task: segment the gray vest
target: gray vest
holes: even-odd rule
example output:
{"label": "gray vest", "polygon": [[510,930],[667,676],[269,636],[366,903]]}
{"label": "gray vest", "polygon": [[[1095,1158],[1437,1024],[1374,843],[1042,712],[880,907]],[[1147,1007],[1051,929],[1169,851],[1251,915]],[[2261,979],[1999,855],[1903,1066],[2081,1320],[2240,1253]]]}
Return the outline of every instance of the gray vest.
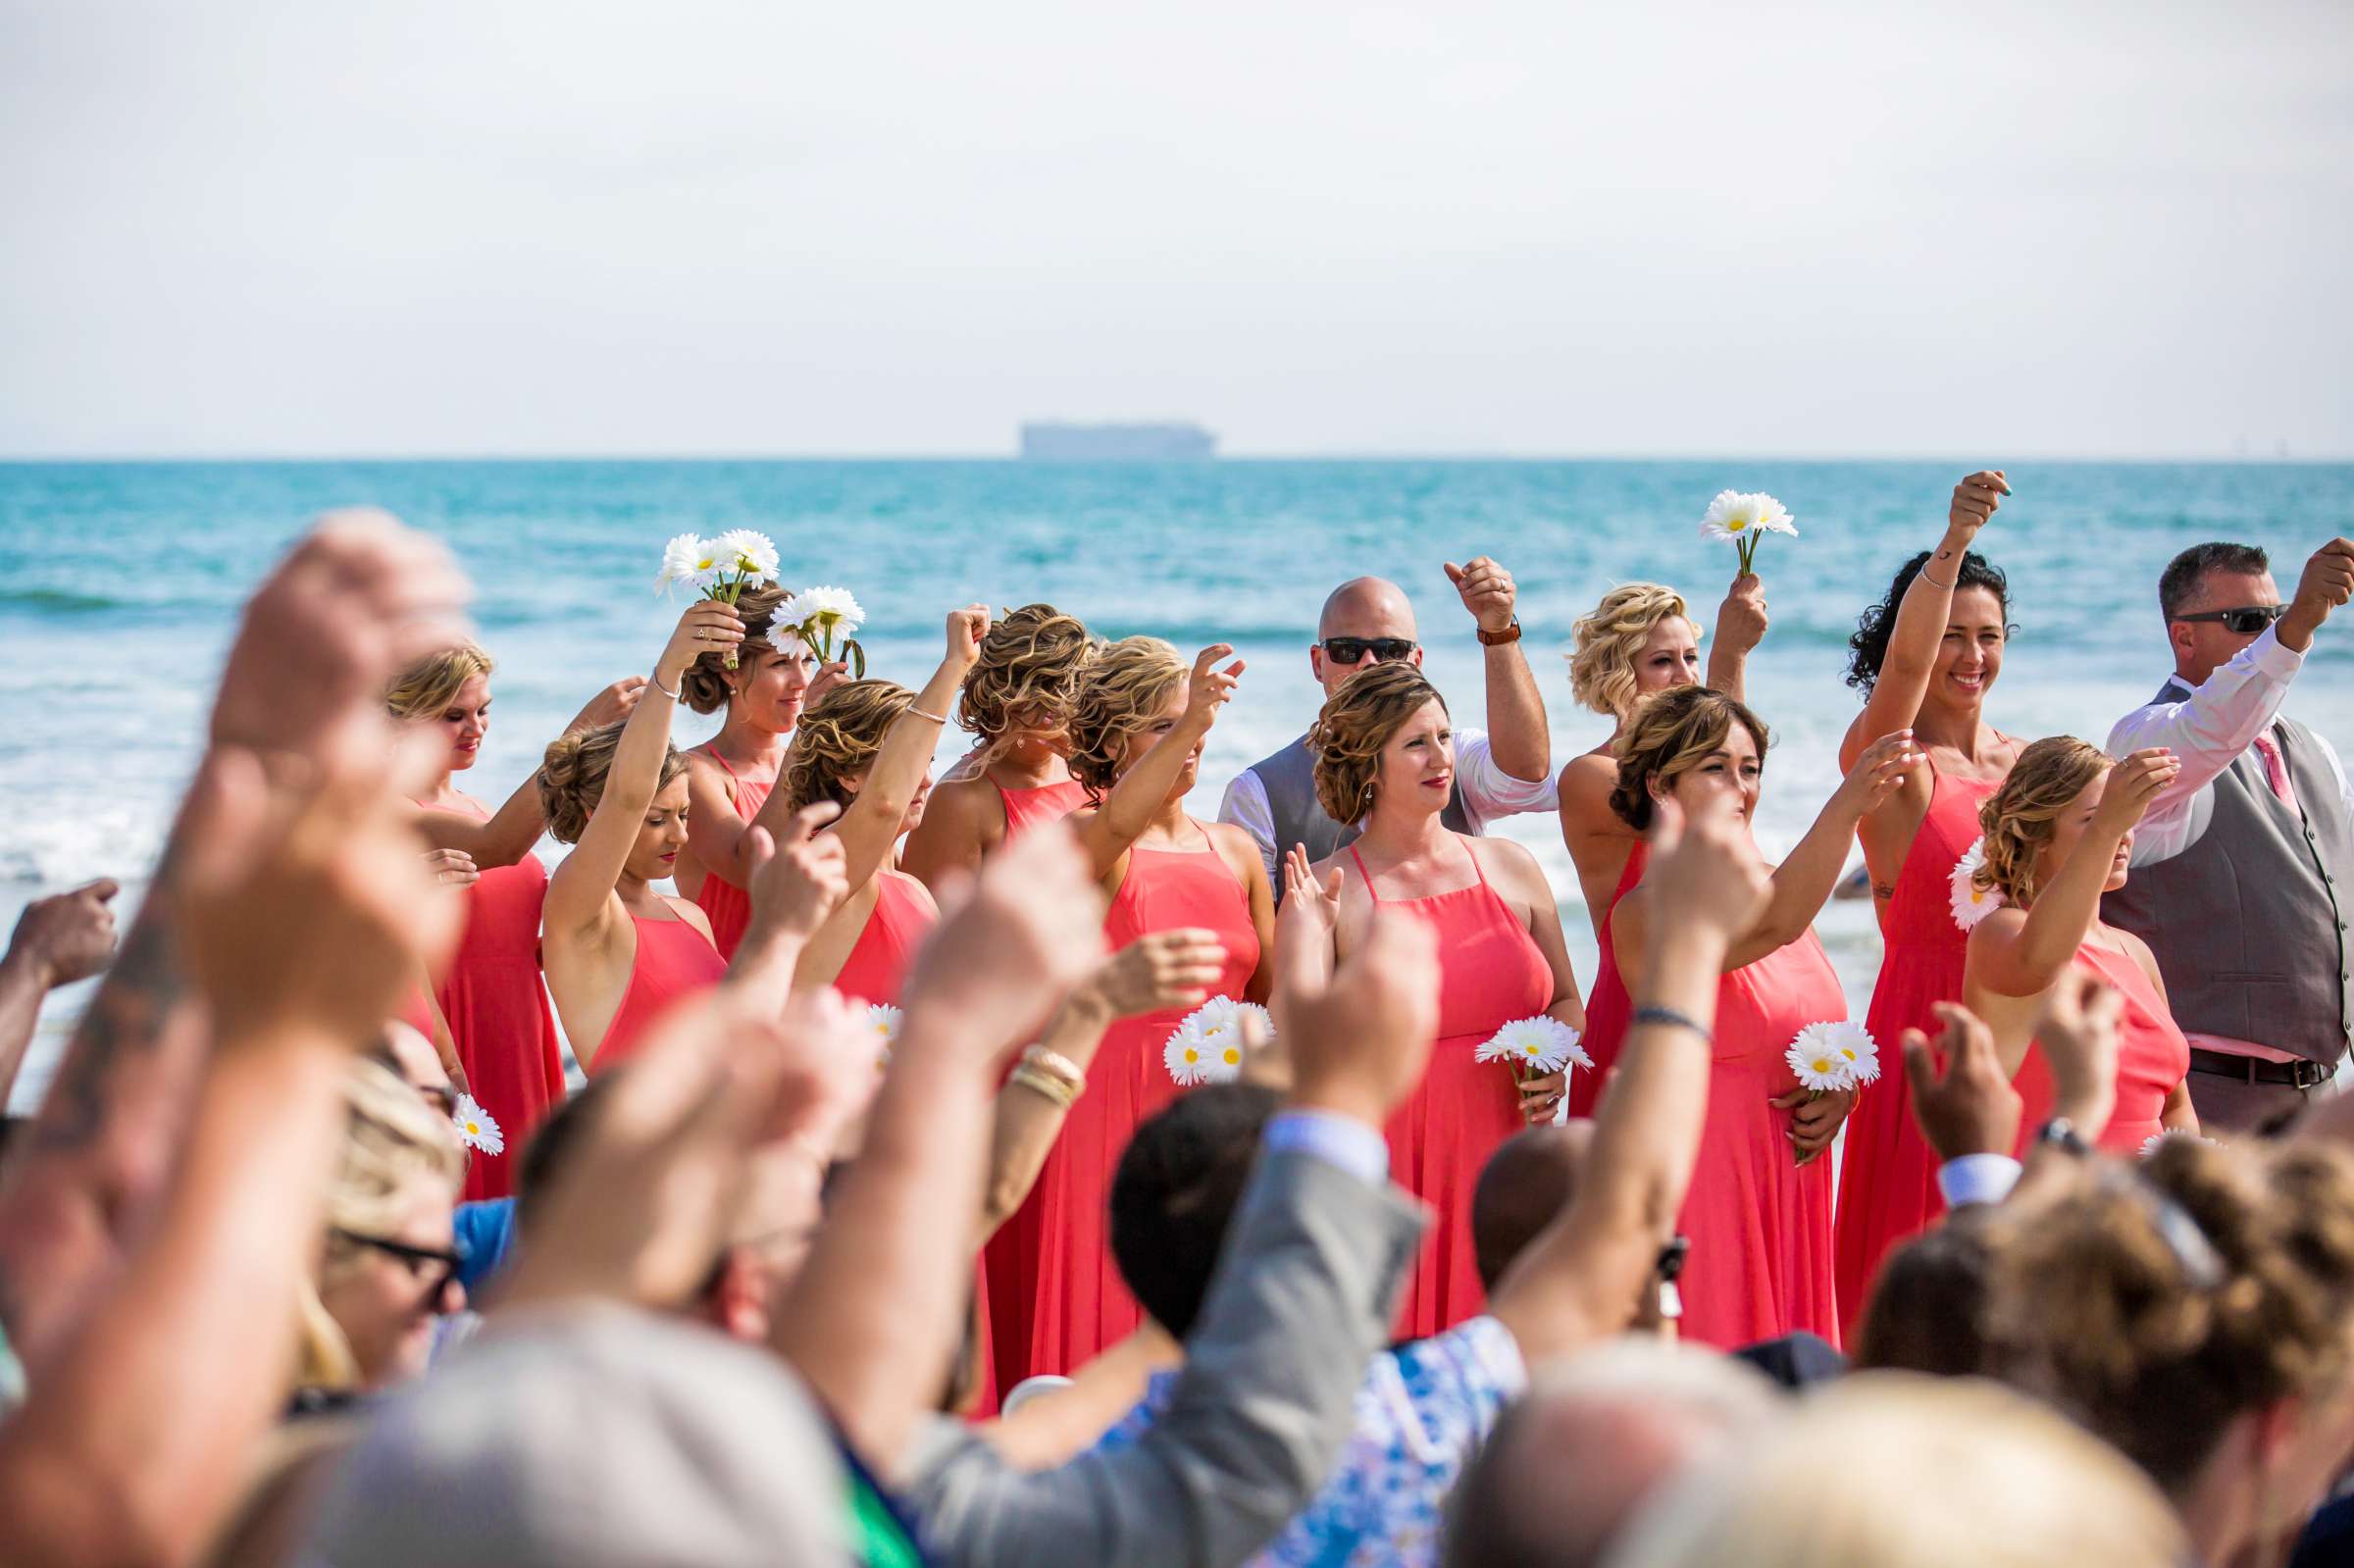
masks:
{"label": "gray vest", "polygon": [[[2143,937],[2155,951],[2175,1022],[2187,1032],[2220,1035],[2275,1047],[2314,1062],[2335,1062],[2348,1045],[2354,1006],[2343,886],[2354,874],[2354,827],[2318,738],[2300,725],[2281,719],[2275,727],[2303,818],[2275,795],[2252,746],[2193,799],[2189,808],[2204,827],[2183,853],[2131,871],[2126,886],[2103,897],[2103,918]],[[2173,700],[2172,688],[2162,688],[2159,701]]]}
{"label": "gray vest", "polygon": [[[1305,844],[1310,862],[1320,861],[1353,842],[1359,833],[1358,826],[1338,824],[1323,811],[1316,798],[1313,780],[1313,760],[1304,736],[1249,769],[1259,778],[1268,801],[1275,831],[1274,848],[1279,862],[1294,844]],[[1449,803],[1442,813],[1442,824],[1452,831],[1462,834],[1474,833],[1469,814],[1462,801],[1459,775],[1453,783]]]}

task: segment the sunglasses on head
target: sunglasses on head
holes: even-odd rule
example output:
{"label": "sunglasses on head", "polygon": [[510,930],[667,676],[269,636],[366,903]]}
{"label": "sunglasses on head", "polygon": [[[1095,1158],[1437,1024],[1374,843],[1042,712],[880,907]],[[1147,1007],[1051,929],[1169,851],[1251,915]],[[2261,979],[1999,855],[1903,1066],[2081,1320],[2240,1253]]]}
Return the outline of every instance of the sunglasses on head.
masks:
{"label": "sunglasses on head", "polygon": [[1336,636],[1323,639],[1321,645],[1329,658],[1338,664],[1353,665],[1360,662],[1369,651],[1377,662],[1388,662],[1407,658],[1417,645],[1412,639],[1393,637],[1370,638]]}
{"label": "sunglasses on head", "polygon": [[451,1249],[421,1247],[392,1239],[335,1227],[331,1234],[349,1244],[373,1249],[401,1260],[420,1285],[427,1287],[427,1300],[437,1300],[466,1262],[467,1255],[462,1245]]}
{"label": "sunglasses on head", "polygon": [[2179,615],[2176,620],[2189,623],[2220,623],[2232,634],[2250,635],[2258,633],[2285,615],[2288,607],[2283,605],[2242,607]]}

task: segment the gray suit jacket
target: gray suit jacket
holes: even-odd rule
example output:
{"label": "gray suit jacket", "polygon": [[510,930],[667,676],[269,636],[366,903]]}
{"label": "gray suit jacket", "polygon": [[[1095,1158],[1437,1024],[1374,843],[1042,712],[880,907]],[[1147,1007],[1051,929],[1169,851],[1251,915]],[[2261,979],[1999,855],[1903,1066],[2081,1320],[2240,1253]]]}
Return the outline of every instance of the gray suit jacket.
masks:
{"label": "gray suit jacket", "polygon": [[1420,1207],[1396,1189],[1380,1190],[1312,1154],[1264,1154],[1240,1206],[1167,1410],[1131,1449],[1084,1455],[1052,1471],[1020,1473],[958,1422],[938,1422],[918,1439],[907,1495],[921,1518],[925,1543],[944,1563],[975,1568],[1228,1568],[1263,1545],[1311,1499],[1353,1428],[1354,1397],[1368,1361],[1387,1341],[1401,1283],[1416,1252],[1424,1221]]}

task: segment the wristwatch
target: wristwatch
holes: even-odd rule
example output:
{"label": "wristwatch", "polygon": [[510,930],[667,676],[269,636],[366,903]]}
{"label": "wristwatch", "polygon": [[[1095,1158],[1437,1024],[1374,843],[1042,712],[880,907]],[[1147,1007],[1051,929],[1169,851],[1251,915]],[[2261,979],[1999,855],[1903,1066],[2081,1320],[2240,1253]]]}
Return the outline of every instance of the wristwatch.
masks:
{"label": "wristwatch", "polygon": [[1509,644],[1519,640],[1522,634],[1522,627],[1515,616],[1508,628],[1503,632],[1491,632],[1482,628],[1475,629],[1478,639],[1483,645],[1493,646]]}
{"label": "wristwatch", "polygon": [[2037,1135],[2037,1143],[2054,1147],[2078,1158],[2091,1156],[2096,1150],[2076,1130],[2072,1120],[2066,1117],[2055,1117],[2044,1125]]}

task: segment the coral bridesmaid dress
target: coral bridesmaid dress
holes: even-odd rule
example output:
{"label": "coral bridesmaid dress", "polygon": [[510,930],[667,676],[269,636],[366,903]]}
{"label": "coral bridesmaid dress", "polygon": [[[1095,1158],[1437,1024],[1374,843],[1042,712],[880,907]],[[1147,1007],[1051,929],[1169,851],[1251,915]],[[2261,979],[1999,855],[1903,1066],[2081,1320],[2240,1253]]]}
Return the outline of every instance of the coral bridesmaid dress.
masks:
{"label": "coral bridesmaid dress", "polygon": [[[2184,1080],[2189,1064],[2189,1043],[2143,969],[2130,955],[2085,941],[2072,962],[2108,983],[2122,994],[2114,1109],[2097,1146],[2126,1158],[2137,1156],[2148,1141],[2166,1131],[2161,1118],[2167,1096]],[[2031,1046],[2015,1081],[2024,1102],[2021,1130],[2021,1153],[2051,1115],[2056,1089],[2040,1044]]]}
{"label": "coral bridesmaid dress", "polygon": [[726,973],[727,963],[696,927],[683,919],[658,920],[631,914],[638,940],[631,979],[602,1041],[586,1066],[589,1074],[601,1073],[628,1056],[639,1043],[647,1026],[676,998],[716,986]]}
{"label": "coral bridesmaid dress", "polygon": [[[712,932],[713,944],[723,959],[732,959],[748,925],[750,913],[748,891],[725,880],[719,873],[708,869],[693,901],[706,913]],[[754,781],[743,779],[715,751],[706,746],[701,750],[725,771],[734,784],[734,803],[742,821],[752,822],[774,788],[776,780]]]}
{"label": "coral bridesmaid dress", "polygon": [[1568,1087],[1568,1115],[1573,1118],[1590,1118],[1622,1046],[1633,1006],[1616,960],[1611,918],[1619,902],[1641,880],[1648,862],[1648,840],[1635,845],[1610,903],[1597,925],[1600,960],[1597,976],[1586,1003],[1587,1026],[1581,1042],[1596,1065],[1590,1070],[1573,1070]]}
{"label": "coral bridesmaid dress", "polygon": [[835,989],[852,1003],[897,1005],[908,967],[939,919],[936,908],[919,881],[896,870],[884,869],[878,875],[877,898],[857,940],[833,983]]}
{"label": "coral bridesmaid dress", "polygon": [[1003,843],[1008,845],[1033,828],[1059,820],[1089,802],[1087,787],[1075,780],[1039,786],[1010,788],[998,786],[1006,820]]}
{"label": "coral bridesmaid dress", "polygon": [[[1108,1245],[1107,1199],[1112,1177],[1133,1131],[1181,1092],[1164,1064],[1165,1041],[1192,1009],[1177,1007],[1119,1021],[1110,1026],[1089,1070],[1087,1088],[1072,1108],[1026,1202],[1004,1225],[986,1251],[992,1321],[996,1337],[998,1387],[1008,1389],[1029,1375],[1069,1373],[1139,1327],[1140,1310],[1120,1279]],[[1210,992],[1242,1000],[1261,955],[1246,885],[1214,847],[1177,852],[1137,846],[1104,920],[1106,940],[1114,950],[1151,932],[1182,928],[1210,929],[1225,947],[1224,967]]]}

